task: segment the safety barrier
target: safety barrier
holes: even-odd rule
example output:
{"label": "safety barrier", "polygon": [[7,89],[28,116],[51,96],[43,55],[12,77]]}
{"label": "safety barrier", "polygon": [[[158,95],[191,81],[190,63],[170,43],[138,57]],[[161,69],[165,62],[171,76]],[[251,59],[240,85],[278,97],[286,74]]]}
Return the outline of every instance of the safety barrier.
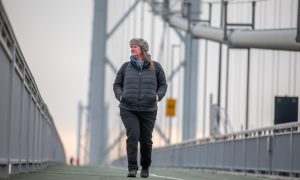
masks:
{"label": "safety barrier", "polygon": [[[225,135],[190,141],[178,144],[171,145],[159,148],[153,149],[152,166],[165,167],[194,168],[237,172],[270,175],[278,175],[283,176],[300,177],[300,122],[288,124],[236,133]],[[127,157],[123,157],[112,162],[115,165],[127,166]]]}
{"label": "safety barrier", "polygon": [[39,92],[33,77],[25,60],[22,54],[2,4],[0,0],[0,176],[7,176],[13,173],[31,171],[37,170],[50,164],[57,163],[65,164],[65,152],[60,138],[55,127],[53,120],[50,113]]}

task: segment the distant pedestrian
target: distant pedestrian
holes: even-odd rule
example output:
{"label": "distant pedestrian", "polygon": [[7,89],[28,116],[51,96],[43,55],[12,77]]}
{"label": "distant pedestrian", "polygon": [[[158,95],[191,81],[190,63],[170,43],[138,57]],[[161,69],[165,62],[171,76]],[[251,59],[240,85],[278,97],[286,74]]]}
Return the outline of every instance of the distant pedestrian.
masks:
{"label": "distant pedestrian", "polygon": [[149,168],[151,164],[152,143],[152,134],[157,114],[157,102],[161,100],[165,96],[167,89],[166,77],[163,69],[160,63],[152,60],[150,55],[147,53],[149,49],[148,43],[144,40],[140,38],[135,38],[130,41],[131,54],[129,62],[125,62],[118,71],[113,87],[116,98],[120,101],[120,115],[123,123],[126,129],[127,140],[126,140],[128,164],[128,177],[136,177],[138,169],[137,161],[138,141],[140,144],[140,154],[141,152],[140,165],[142,166],[141,177],[149,177]]}
{"label": "distant pedestrian", "polygon": [[73,165],[74,159],[71,155],[70,159],[69,163],[70,161],[70,165]]}

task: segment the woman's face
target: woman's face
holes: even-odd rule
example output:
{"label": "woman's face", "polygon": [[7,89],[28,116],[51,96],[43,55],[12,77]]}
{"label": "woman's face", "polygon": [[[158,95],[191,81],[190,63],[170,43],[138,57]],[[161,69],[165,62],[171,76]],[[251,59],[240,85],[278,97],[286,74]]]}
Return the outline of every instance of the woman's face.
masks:
{"label": "woman's face", "polygon": [[140,56],[141,54],[141,48],[137,45],[131,45],[131,55],[134,56]]}

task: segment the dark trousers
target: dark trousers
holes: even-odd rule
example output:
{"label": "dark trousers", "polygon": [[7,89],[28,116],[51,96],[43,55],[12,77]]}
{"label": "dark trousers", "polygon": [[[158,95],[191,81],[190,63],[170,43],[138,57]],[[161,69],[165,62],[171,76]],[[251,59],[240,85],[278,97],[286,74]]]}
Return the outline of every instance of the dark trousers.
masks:
{"label": "dark trousers", "polygon": [[140,165],[144,168],[148,168],[151,164],[152,143],[152,134],[157,113],[157,111],[153,112],[146,112],[130,111],[120,108],[120,112],[121,118],[126,129],[127,140],[126,141],[127,152],[128,164],[128,169],[130,170],[134,169],[138,169],[137,161],[138,141],[140,144]]}

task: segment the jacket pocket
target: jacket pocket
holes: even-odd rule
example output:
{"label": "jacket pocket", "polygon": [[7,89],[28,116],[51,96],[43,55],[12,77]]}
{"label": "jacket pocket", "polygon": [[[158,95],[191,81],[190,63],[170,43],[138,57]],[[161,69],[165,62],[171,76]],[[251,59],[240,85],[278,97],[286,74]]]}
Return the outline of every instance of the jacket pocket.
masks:
{"label": "jacket pocket", "polygon": [[143,99],[143,104],[154,104],[156,101],[156,96],[150,96],[152,97],[147,97]]}
{"label": "jacket pocket", "polygon": [[137,101],[137,100],[133,98],[123,97],[122,96],[122,101],[120,102],[123,102],[125,104],[132,105],[136,105]]}

